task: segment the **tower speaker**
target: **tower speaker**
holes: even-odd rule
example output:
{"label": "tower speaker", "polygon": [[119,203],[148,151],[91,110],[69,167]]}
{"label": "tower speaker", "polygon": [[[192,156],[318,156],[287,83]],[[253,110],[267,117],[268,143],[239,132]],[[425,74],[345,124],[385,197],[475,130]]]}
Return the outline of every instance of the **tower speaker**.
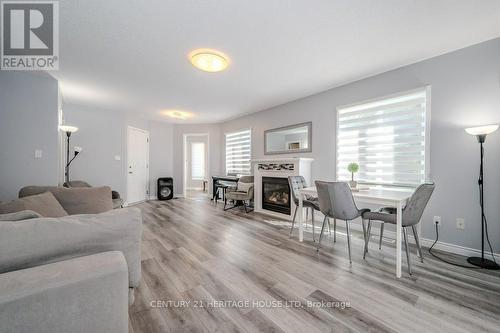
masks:
{"label": "tower speaker", "polygon": [[164,177],[166,178],[159,178],[157,181],[157,192],[158,200],[169,200],[173,198],[173,178],[169,177]]}

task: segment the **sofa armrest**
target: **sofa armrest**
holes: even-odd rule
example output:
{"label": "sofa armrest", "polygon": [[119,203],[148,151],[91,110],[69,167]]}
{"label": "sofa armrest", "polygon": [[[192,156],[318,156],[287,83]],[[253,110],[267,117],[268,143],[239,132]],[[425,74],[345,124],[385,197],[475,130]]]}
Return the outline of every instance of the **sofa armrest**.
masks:
{"label": "sofa armrest", "polygon": [[102,253],[16,271],[0,274],[0,332],[10,332],[14,333],[35,332],[128,332],[128,292],[127,265],[121,252],[114,251]]}
{"label": "sofa armrest", "polygon": [[141,276],[141,253],[142,217],[139,208],[126,208],[93,215],[76,215],[59,218],[42,218],[11,222],[0,222],[0,273],[12,271],[108,251],[119,251],[123,253],[128,265],[130,287],[138,287]]}

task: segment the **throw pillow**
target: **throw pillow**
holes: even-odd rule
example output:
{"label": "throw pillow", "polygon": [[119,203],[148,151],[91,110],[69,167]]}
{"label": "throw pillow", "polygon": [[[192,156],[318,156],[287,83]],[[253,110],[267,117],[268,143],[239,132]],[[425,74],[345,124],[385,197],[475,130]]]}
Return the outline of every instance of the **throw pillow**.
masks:
{"label": "throw pillow", "polygon": [[96,214],[112,210],[113,206],[111,191],[111,188],[107,186],[101,187],[92,187],[88,188],[84,187],[78,188],[72,188],[58,187],[52,190],[51,191],[59,202],[70,215],[81,214]]}
{"label": "throw pillow", "polygon": [[249,183],[239,182],[237,184],[237,191],[243,192],[247,193],[251,186],[252,188],[253,184],[254,183]]}
{"label": "throw pillow", "polygon": [[22,211],[5,214],[0,214],[0,221],[10,221],[10,222],[14,221],[18,221],[30,219],[35,218],[39,218],[43,217],[39,214],[33,211],[29,210],[24,210]]}
{"label": "throw pillow", "polygon": [[14,213],[26,210],[30,210],[35,212],[39,214],[44,217],[60,217],[67,216],[68,214],[61,205],[51,192],[46,192],[41,194],[29,196],[23,198],[0,204],[0,214]]}

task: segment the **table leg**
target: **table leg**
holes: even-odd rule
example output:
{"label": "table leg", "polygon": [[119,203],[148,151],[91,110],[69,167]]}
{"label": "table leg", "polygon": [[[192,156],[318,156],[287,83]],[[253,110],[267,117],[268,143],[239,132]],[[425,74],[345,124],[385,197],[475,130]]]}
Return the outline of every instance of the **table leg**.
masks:
{"label": "table leg", "polygon": [[396,227],[396,277],[399,278],[401,277],[402,255],[402,246],[401,242],[402,234],[402,202],[398,202],[397,206]]}
{"label": "table leg", "polygon": [[299,190],[299,198],[298,212],[298,216],[299,234],[299,241],[302,242],[303,242],[303,197],[301,192]]}

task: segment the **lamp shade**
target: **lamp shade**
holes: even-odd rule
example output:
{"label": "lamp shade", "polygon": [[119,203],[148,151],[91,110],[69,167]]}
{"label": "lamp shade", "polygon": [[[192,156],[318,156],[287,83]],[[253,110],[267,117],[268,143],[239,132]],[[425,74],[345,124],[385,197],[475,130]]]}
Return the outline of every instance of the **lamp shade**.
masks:
{"label": "lamp shade", "polygon": [[78,131],[78,128],[74,126],[62,125],[60,125],[59,127],[59,131],[60,130],[64,132],[69,133],[67,132],[72,133]]}
{"label": "lamp shade", "polygon": [[494,125],[488,125],[475,127],[467,128],[465,130],[468,134],[477,136],[478,135],[487,135],[492,133],[496,131],[499,127],[498,123]]}

